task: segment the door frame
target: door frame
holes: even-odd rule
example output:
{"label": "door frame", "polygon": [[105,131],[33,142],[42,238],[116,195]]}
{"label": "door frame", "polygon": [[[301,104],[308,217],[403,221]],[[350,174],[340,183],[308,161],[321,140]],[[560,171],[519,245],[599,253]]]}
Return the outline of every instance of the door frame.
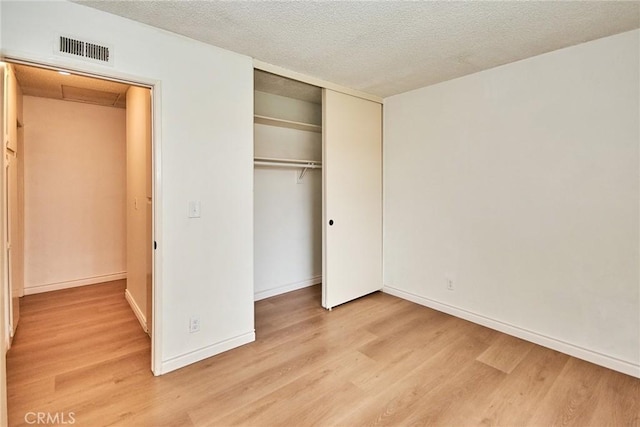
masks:
{"label": "door frame", "polygon": [[[59,71],[64,71],[83,76],[149,88],[151,92],[151,111],[152,187],[152,228],[153,240],[150,244],[162,242],[162,179],[161,106],[161,80],[149,77],[126,74],[113,69],[96,68],[90,64],[82,64],[75,61],[58,58],[54,60],[27,56],[19,53],[5,52],[0,61]],[[152,308],[151,331],[151,370],[155,377],[162,374],[162,288],[162,244],[155,244],[152,253]],[[3,274],[2,281],[2,291],[7,298],[7,281]],[[6,251],[6,242],[2,242],[2,249]],[[2,162],[3,169],[5,160],[3,155]],[[4,193],[5,189],[0,189]]]}

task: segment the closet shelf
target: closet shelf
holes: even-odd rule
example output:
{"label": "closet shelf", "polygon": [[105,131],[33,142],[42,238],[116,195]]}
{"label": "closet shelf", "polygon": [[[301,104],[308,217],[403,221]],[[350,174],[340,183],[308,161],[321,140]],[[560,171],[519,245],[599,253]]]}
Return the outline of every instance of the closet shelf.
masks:
{"label": "closet shelf", "polygon": [[313,132],[320,133],[322,132],[322,126],[313,124],[299,122],[281,119],[259,115],[254,115],[254,123],[266,125],[282,127],[300,130]]}

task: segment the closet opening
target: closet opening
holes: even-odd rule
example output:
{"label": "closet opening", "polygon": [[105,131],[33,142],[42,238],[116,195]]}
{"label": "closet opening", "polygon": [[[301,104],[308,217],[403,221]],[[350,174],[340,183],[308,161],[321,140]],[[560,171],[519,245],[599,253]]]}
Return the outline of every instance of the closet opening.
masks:
{"label": "closet opening", "polygon": [[[150,338],[153,321],[153,188],[152,87],[109,80],[65,70],[51,69],[30,64],[6,62],[3,70],[5,89],[3,103],[5,132],[9,137],[5,149],[6,196],[3,201],[3,211],[8,217],[5,227],[7,271],[5,294],[11,302],[8,337],[13,341],[7,355],[7,376],[9,388],[17,392],[23,389],[21,383],[25,368],[46,376],[60,375],[66,369],[86,369],[109,361],[126,360],[128,370],[133,360],[143,369],[150,371],[152,347]],[[29,366],[31,351],[50,351],[50,357],[44,366]],[[17,127],[15,142],[11,135],[13,127]]]}
{"label": "closet opening", "polygon": [[255,301],[310,287],[305,294],[321,303],[321,291],[323,259],[322,214],[322,88],[256,69],[254,73],[254,297]]}

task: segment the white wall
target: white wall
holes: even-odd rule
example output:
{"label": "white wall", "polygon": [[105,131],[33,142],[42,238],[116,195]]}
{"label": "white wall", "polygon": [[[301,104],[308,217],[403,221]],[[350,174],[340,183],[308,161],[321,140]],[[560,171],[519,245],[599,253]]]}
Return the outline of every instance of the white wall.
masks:
{"label": "white wall", "polygon": [[125,110],[115,108],[28,96],[24,96],[25,138],[25,293],[29,294],[104,281],[126,273],[125,223]]}
{"label": "white wall", "polygon": [[[254,174],[254,293],[257,300],[322,282],[322,175],[320,169],[310,169],[299,183],[300,169],[266,167],[256,166]],[[257,124],[254,128],[254,155],[261,157],[312,160],[322,161],[322,142],[321,133]],[[315,124],[321,124],[321,105],[255,91],[255,108],[256,114]]]}
{"label": "white wall", "polygon": [[320,170],[311,170],[305,175],[300,184],[295,183],[300,171],[296,169],[282,169],[270,167],[257,167],[255,171],[254,203],[255,215],[254,219],[255,299],[260,299],[319,283],[321,283],[322,265],[322,182]]}
{"label": "white wall", "polygon": [[[384,280],[389,291],[527,337],[636,376],[640,375],[639,226],[639,31],[633,31],[554,52],[385,99],[384,132],[385,218]],[[455,278],[455,291],[446,290],[445,275]]]}
{"label": "white wall", "polygon": [[[155,286],[159,303],[154,314],[155,373],[163,373],[253,340],[253,199],[252,195],[253,175],[252,155],[253,71],[251,58],[217,48],[183,37],[73,3],[72,2],[2,2],[2,54],[106,75],[158,83],[154,95],[154,144],[157,175],[156,185],[155,238],[158,242],[155,258]],[[107,44],[113,48],[114,66],[105,66],[54,55],[52,49],[56,35],[63,33]],[[189,200],[200,200],[202,208],[201,219],[187,218]],[[200,317],[201,331],[191,334],[188,330],[190,316]]]}

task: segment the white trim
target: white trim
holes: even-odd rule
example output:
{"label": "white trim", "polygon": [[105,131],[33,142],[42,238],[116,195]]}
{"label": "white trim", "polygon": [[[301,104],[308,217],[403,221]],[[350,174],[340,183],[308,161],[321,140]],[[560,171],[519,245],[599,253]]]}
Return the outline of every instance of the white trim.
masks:
{"label": "white trim", "polygon": [[[328,220],[327,205],[327,171],[332,166],[326,164],[326,132],[322,132],[322,159],[324,166],[321,171],[322,179],[322,183],[321,187],[322,195],[321,206],[322,212],[321,216],[322,220],[322,274],[323,278],[327,278],[327,236],[328,228],[327,224]],[[321,303],[324,308],[331,310],[331,307],[328,307],[327,303],[328,299],[328,290],[326,280],[323,280],[322,285],[322,290]],[[326,124],[326,89],[322,89],[322,123]]]}
{"label": "white trim", "polygon": [[20,52],[0,50],[0,61],[5,61],[13,63],[47,69],[55,71],[66,71],[78,75],[121,83],[129,85],[135,85],[152,89],[158,81],[150,79],[142,79],[136,76],[120,72],[114,69],[110,68],[105,69],[103,64],[95,64],[91,62],[82,63],[78,63],[81,59],[62,57],[54,58],[56,57],[41,58]]}
{"label": "white trim", "polygon": [[163,375],[167,373],[181,368],[194,363],[221,353],[251,342],[255,341],[255,330],[211,345],[177,356],[173,357],[163,362],[160,371],[157,375]]}
{"label": "white trim", "polygon": [[315,285],[322,283],[322,277],[323,276],[319,275],[302,281],[276,286],[276,287],[254,293],[254,301],[258,301],[264,299],[274,296],[297,290]]}
{"label": "white trim", "polygon": [[96,276],[73,280],[25,287],[24,290],[24,295],[29,295],[77,287],[112,281],[126,279],[128,273],[124,272],[120,272],[111,274]]}
{"label": "white trim", "polygon": [[620,359],[591,350],[551,337],[507,323],[478,314],[473,312],[417,295],[388,286],[383,286],[383,292],[472,322],[525,340],[569,355],[640,379],[640,365],[632,362]]}
{"label": "white trim", "polygon": [[133,312],[140,323],[145,333],[148,333],[147,321],[145,316],[140,309],[132,295],[130,293],[128,289],[125,289],[125,298],[129,304]]}
{"label": "white trim", "polygon": [[322,88],[325,88],[349,95],[368,100],[381,104],[383,104],[383,98],[354,89],[343,86],[317,78],[300,73],[275,65],[253,59],[253,65],[255,69],[278,75],[306,83]]}
{"label": "white trim", "polygon": [[153,241],[158,244],[152,248],[152,289],[151,350],[151,370],[156,376],[161,374],[162,358],[162,310],[163,306],[162,297],[162,256],[163,252],[162,239],[162,208],[163,204],[162,181],[162,167],[161,120],[162,114],[161,93],[162,85],[161,81],[156,81],[151,90],[152,112],[152,192],[153,196],[152,217],[152,227]]}

